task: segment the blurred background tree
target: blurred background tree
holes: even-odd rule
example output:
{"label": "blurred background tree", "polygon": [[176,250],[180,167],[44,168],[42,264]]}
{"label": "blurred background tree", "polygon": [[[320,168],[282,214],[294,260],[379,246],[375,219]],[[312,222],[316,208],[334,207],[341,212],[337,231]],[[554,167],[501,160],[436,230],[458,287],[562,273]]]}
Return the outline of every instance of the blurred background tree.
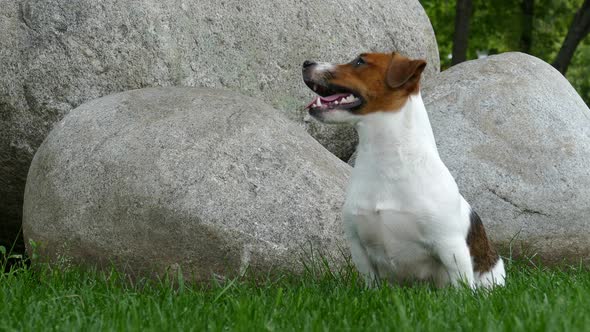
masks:
{"label": "blurred background tree", "polygon": [[496,0],[492,1],[476,0],[420,0],[434,27],[439,47],[442,70],[465,60],[474,59],[503,52],[518,51],[536,56],[553,65],[565,75],[585,101],[590,105],[590,40],[587,36],[590,31],[590,0]]}

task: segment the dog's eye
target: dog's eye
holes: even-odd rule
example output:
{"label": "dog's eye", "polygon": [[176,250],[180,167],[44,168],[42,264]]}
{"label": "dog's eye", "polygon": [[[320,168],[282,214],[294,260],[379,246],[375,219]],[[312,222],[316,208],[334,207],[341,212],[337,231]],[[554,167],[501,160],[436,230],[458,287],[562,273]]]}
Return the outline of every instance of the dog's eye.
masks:
{"label": "dog's eye", "polygon": [[362,66],[360,65],[366,64],[366,63],[363,58],[359,57],[352,61],[352,62],[355,67]]}

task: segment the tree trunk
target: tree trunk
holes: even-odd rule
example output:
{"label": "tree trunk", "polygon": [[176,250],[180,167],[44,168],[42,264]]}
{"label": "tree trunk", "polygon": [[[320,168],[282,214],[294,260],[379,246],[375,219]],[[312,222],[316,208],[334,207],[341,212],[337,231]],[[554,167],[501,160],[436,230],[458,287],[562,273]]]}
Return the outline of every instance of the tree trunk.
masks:
{"label": "tree trunk", "polygon": [[453,38],[452,65],[454,65],[463,62],[467,59],[467,53],[469,29],[469,22],[472,12],[472,0],[457,0],[456,4],[455,27]]}
{"label": "tree trunk", "polygon": [[590,31],[590,0],[585,0],[582,6],[576,13],[560,50],[555,60],[552,65],[564,75],[566,74],[569,65],[577,47],[582,40],[587,36]]}
{"label": "tree trunk", "polygon": [[522,32],[520,40],[520,50],[525,53],[530,53],[532,46],[532,39],[534,16],[534,8],[535,0],[522,0],[521,6],[522,12]]}

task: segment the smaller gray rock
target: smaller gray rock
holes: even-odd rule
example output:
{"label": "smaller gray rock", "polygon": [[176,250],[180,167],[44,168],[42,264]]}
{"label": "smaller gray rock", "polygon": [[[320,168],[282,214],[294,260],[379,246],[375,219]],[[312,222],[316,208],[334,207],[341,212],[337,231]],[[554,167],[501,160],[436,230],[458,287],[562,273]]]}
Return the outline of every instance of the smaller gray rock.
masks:
{"label": "smaller gray rock", "polygon": [[490,236],[507,254],[510,246],[514,255],[536,255],[547,263],[590,263],[590,111],[568,81],[550,65],[534,57],[520,53],[507,53],[460,64],[443,72],[435,79],[425,83],[423,94],[441,156],[455,177],[463,194],[482,217]]}
{"label": "smaller gray rock", "polygon": [[282,113],[259,101],[231,91],[187,88],[157,88],[130,91],[94,100],[75,109],[58,124],[39,149],[32,163],[26,186],[24,208],[24,236],[38,243],[41,256],[52,261],[64,256],[78,263],[102,266],[113,264],[137,276],[160,274],[170,267],[181,268],[187,278],[206,280],[215,275],[232,276],[247,269],[256,276],[276,270],[302,272],[306,254],[312,250],[325,256],[336,265],[344,263],[345,245],[339,213],[350,168],[324,148],[302,129],[284,117]]}

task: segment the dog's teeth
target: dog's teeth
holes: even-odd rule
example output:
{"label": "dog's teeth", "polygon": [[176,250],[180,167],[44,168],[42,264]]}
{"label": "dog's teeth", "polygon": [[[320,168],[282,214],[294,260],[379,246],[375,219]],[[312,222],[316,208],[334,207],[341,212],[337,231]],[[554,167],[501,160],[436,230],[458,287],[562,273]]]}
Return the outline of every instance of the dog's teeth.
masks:
{"label": "dog's teeth", "polygon": [[321,100],[319,97],[317,100],[317,106],[322,106],[321,101]]}
{"label": "dog's teeth", "polygon": [[337,100],[333,103],[337,105],[340,103],[337,101]]}
{"label": "dog's teeth", "polygon": [[314,84],[313,86],[313,90],[316,91],[317,91],[317,85]]}
{"label": "dog's teeth", "polygon": [[355,97],[355,96],[351,94],[351,95],[348,96],[341,101],[341,103],[351,103],[358,100],[359,99]]}

